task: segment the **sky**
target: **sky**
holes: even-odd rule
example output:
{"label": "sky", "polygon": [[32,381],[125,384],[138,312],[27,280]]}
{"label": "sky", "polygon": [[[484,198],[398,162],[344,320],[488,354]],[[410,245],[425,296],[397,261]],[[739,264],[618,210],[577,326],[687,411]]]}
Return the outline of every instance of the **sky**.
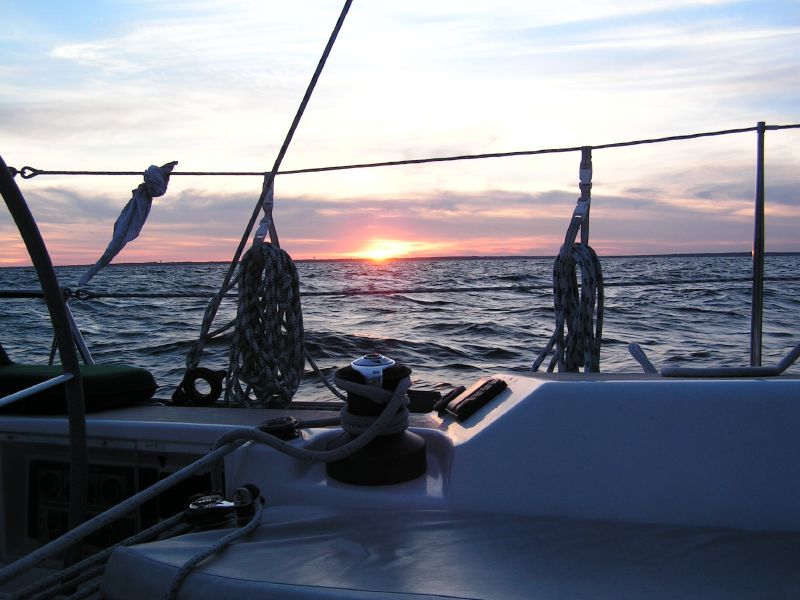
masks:
{"label": "sky", "polygon": [[[453,155],[579,146],[770,124],[800,124],[800,4],[795,0],[508,1],[436,0],[355,0],[282,165],[287,169]],[[243,0],[93,0],[80,1],[0,0],[0,154],[9,166],[53,170],[142,170],[177,159],[179,171],[269,171],[343,4],[324,0],[271,1]],[[578,195],[579,152],[300,175],[277,176],[274,216],[282,247],[296,259],[395,256],[554,255],[559,249]],[[745,134],[594,152],[590,243],[600,255],[688,252],[746,252],[752,250],[756,136]],[[230,260],[260,193],[262,178],[175,176],[166,194],[155,200],[143,233],[117,256],[116,262]],[[114,220],[142,179],[138,176],[41,176],[27,180],[16,177],[57,264],[89,264],[100,256],[110,238]],[[767,251],[800,251],[800,129],[766,133]],[[0,266],[29,264],[23,244],[7,212],[0,210]]]}

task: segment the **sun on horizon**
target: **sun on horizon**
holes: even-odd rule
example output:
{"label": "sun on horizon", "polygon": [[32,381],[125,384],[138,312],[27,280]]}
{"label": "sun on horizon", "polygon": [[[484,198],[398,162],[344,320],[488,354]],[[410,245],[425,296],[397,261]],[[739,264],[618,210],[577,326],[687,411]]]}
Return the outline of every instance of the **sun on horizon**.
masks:
{"label": "sun on horizon", "polygon": [[379,262],[395,258],[400,258],[409,256],[412,252],[419,249],[420,243],[400,240],[386,239],[375,239],[369,240],[366,245],[359,250],[352,254],[359,258],[364,258],[372,261]]}

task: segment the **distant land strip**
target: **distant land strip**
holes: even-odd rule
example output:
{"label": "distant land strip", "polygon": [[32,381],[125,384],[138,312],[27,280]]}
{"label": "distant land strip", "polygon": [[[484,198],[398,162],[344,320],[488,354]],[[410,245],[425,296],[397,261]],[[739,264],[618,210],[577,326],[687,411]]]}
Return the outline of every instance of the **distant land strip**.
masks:
{"label": "distant land strip", "polygon": [[[374,262],[378,263],[395,262],[452,261],[491,260],[533,260],[554,259],[556,254],[548,255],[479,255],[459,256],[403,257],[386,258],[378,261],[368,258],[349,257],[345,258],[328,258],[294,259],[295,263],[329,263],[352,262]],[[601,255],[599,259],[616,258],[654,258],[729,257],[749,257],[753,255],[749,252],[703,252],[655,254]],[[230,261],[155,261],[133,262],[118,262],[109,264],[105,268],[139,266],[172,266],[214,264],[229,264]],[[764,254],[768,256],[800,256],[800,252],[790,251],[771,251]],[[56,265],[56,268],[88,268],[90,264],[71,264],[69,265]],[[5,265],[0,268],[33,268],[29,265]]]}

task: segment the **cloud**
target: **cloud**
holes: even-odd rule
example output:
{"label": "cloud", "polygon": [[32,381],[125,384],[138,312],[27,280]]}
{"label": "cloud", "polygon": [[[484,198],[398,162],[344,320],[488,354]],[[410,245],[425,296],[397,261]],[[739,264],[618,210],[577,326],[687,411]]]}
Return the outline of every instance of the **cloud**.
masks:
{"label": "cloud", "polygon": [[[795,121],[800,85],[797,45],[800,29],[778,9],[784,5],[702,0],[511,2],[411,1],[355,4],[290,148],[283,168],[456,154],[582,145],[755,124],[756,119]],[[10,61],[0,68],[0,134],[7,163],[48,169],[135,170],[177,159],[181,170],[265,170],[270,168],[339,9],[340,2],[264,3],[247,0],[153,2],[121,3],[99,15],[26,12],[1,39]],[[558,245],[577,196],[577,154],[280,177],[276,218],[281,238],[293,252],[346,255],[370,237],[436,244],[450,252],[525,252]],[[753,192],[754,135],[716,139],[596,152],[592,227],[600,242],[621,252],[648,244],[658,248],[743,244]],[[259,178],[174,178],[167,196],[157,201],[140,245],[129,256],[228,258],[259,195]],[[69,260],[94,260],[138,178],[51,178],[28,181],[23,186],[49,234]],[[768,227],[787,249],[796,248],[798,196],[793,192],[798,139],[794,132],[768,133]],[[76,237],[71,241],[62,232],[65,223]],[[611,232],[622,238],[612,247]],[[104,25],[88,25],[101,16]]]}
{"label": "cloud", "polygon": [[[348,256],[374,239],[395,239],[414,244],[417,255],[529,254],[553,254],[560,245],[575,201],[572,194],[558,191],[525,196],[496,190],[485,194],[465,195],[443,192],[387,203],[395,208],[382,209],[356,201],[329,212],[330,202],[306,197],[280,197],[275,213],[279,234],[285,248],[297,258]],[[644,253],[710,249],[747,251],[752,235],[752,207],[726,203],[724,211],[718,204],[713,210],[697,199],[670,203],[651,195],[597,196],[592,213],[592,243],[601,254]],[[246,194],[212,197],[186,192],[165,198],[152,212],[140,238],[128,246],[118,260],[229,260],[240,237],[246,215],[252,210],[253,198]],[[62,191],[52,190],[32,201],[56,263],[91,263],[106,246],[117,210],[100,197],[73,199]],[[792,246],[773,249],[799,249],[791,224],[779,221],[770,224],[772,237]],[[773,202],[767,205],[770,218],[785,214],[797,218],[798,206]],[[484,208],[503,201],[510,209],[508,213],[487,214]],[[5,244],[4,261],[9,262],[21,249]],[[66,222],[60,216],[65,201],[73,208]],[[449,215],[440,215],[441,207],[448,207]],[[704,214],[702,219],[692,218],[693,214]]]}

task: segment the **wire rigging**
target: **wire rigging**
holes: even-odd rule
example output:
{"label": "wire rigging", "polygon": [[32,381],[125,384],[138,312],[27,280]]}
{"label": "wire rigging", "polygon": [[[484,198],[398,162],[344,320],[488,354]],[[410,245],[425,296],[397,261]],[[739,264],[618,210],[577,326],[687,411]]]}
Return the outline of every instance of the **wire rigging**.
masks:
{"label": "wire rigging", "polygon": [[[757,131],[757,126],[695,133],[608,143],[590,146],[580,146],[488,153],[453,155],[400,160],[346,164],[278,171],[279,165],[271,171],[176,171],[170,176],[252,176],[267,177],[274,172],[275,176],[317,173],[347,170],[459,161],[559,153],[579,152],[585,147],[598,150],[703,138],[744,133]],[[112,176],[140,176],[142,171],[56,170],[46,170],[25,166],[20,169],[9,167],[12,176],[18,174],[24,179],[31,179],[40,175]],[[766,130],[800,129],[800,123],[786,125],[767,125]]]}
{"label": "wire rigging", "polygon": [[[405,294],[428,294],[472,292],[477,293],[500,292],[522,292],[552,289],[552,283],[541,283],[537,284],[486,286],[466,286],[371,289],[349,289],[322,291],[300,291],[300,297],[363,296],[385,296]],[[208,293],[198,292],[97,292],[80,289],[75,291],[65,290],[68,296],[79,301],[86,301],[98,299],[182,299],[208,298]],[[701,278],[693,279],[605,281],[603,287],[635,287],[674,286],[723,283],[730,284],[742,283],[750,285],[753,280],[749,277],[727,277],[723,278]],[[44,296],[40,290],[27,289],[25,290],[0,290],[0,298],[11,299],[35,299]],[[765,277],[764,281],[800,282],[800,277]],[[217,331],[228,330],[234,324],[231,322]],[[224,297],[232,299],[238,298],[236,294],[229,293]],[[211,331],[210,336],[215,337],[215,333]]]}

